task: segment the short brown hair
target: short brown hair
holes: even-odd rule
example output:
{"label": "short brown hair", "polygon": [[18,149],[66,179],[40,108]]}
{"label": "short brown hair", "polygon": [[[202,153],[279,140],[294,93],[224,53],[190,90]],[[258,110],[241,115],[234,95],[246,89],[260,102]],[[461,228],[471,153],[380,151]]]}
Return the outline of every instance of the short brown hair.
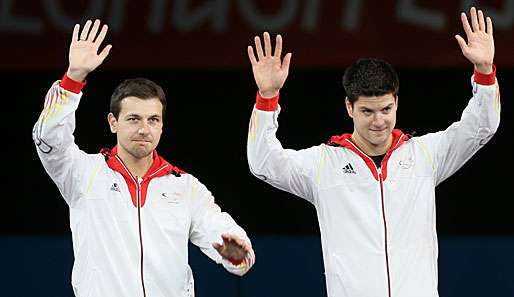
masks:
{"label": "short brown hair", "polygon": [[163,107],[162,112],[163,119],[165,114],[166,106],[166,101],[165,94],[163,90],[159,85],[148,79],[144,78],[135,78],[131,79],[127,79],[118,85],[114,91],[111,97],[110,106],[110,111],[117,119],[121,110],[121,102],[124,98],[129,97],[136,97],[143,100],[155,98],[159,99]]}
{"label": "short brown hair", "polygon": [[343,85],[348,99],[353,106],[354,102],[358,100],[359,96],[364,96],[368,97],[375,96],[380,96],[388,94],[392,94],[394,98],[397,96],[399,89],[399,81],[397,73],[391,65],[383,60],[372,58],[364,58],[358,60],[348,68],[346,70],[343,77]]}

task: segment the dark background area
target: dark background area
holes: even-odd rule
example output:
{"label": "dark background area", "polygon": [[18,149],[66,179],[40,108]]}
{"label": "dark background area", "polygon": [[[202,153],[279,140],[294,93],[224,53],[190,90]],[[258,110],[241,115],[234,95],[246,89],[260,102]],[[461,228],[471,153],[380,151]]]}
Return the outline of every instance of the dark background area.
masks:
{"label": "dark background area", "polygon": [[[173,164],[196,176],[212,191],[222,208],[233,215],[250,233],[306,234],[319,233],[314,208],[307,202],[275,189],[252,176],[248,169],[246,158],[246,133],[256,90],[249,65],[243,69],[196,69],[115,71],[99,69],[89,77],[77,115],[76,143],[86,152],[95,153],[103,147],[113,147],[116,137],[109,132],[106,118],[111,92],[125,78],[140,76],[147,77],[162,85],[167,94],[168,104],[164,130],[158,151]],[[1,78],[6,87],[4,95],[8,104],[13,105],[6,114],[6,130],[10,145],[4,146],[7,150],[7,165],[3,180],[8,186],[4,202],[10,210],[3,217],[7,222],[1,225],[3,234],[62,234],[68,232],[68,210],[57,189],[42,168],[31,140],[31,129],[40,112],[46,92],[54,80],[61,78],[65,68],[45,71],[2,73]],[[512,106],[514,71],[510,68],[497,65],[502,97],[502,121],[496,136],[459,171],[437,188],[438,232],[444,235],[514,235],[514,192],[512,186],[513,119]],[[341,81],[343,69],[304,69],[293,66],[290,75],[282,92],[279,137],[284,147],[298,149],[326,142],[330,136],[352,131],[352,123],[344,109]],[[400,80],[399,105],[397,127],[408,133],[423,134],[444,129],[459,118],[471,94],[470,77],[472,70],[470,66],[465,68],[437,69],[398,69]]]}

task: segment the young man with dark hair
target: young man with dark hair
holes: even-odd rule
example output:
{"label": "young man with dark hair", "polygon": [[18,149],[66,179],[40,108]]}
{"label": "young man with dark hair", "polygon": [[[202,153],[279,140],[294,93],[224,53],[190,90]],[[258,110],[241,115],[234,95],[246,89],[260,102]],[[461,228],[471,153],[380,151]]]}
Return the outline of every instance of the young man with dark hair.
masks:
{"label": "young man with dark hair", "polygon": [[367,58],[359,59],[359,60],[346,69],[343,78],[343,85],[348,99],[352,104],[361,96],[371,97],[384,95],[389,93],[396,97],[399,90],[399,81],[397,73],[389,63],[378,59]]}
{"label": "young man with dark hair", "polygon": [[499,124],[500,109],[499,92],[493,63],[494,47],[491,18],[484,18],[482,11],[471,8],[471,27],[466,16],[463,12],[461,18],[468,42],[457,34],[456,38],[464,55],[475,67],[472,83],[473,94],[460,120],[445,130],[418,137],[410,137],[395,128],[399,84],[397,76],[391,65],[376,59],[363,59],[350,66],[345,73],[343,83],[347,96],[345,100],[346,109],[354,124],[354,132],[332,137],[328,143],[298,151],[283,148],[275,135],[278,128],[279,93],[288,75],[291,53],[286,54],[282,60],[282,38],[278,34],[273,54],[269,33],[264,33],[264,50],[259,37],[255,37],[256,58],[253,47],[248,47],[248,53],[257,85],[259,89],[249,128],[247,151],[250,169],[253,174],[273,186],[299,196],[315,205],[319,221],[328,297],[437,297],[437,242],[435,214],[435,187],[455,172],[493,136]]}
{"label": "young man with dark hair", "polygon": [[117,145],[112,149],[104,149],[100,154],[88,154],[80,150],[74,142],[75,113],[81,98],[86,76],[100,65],[107,56],[112,46],[107,46],[98,54],[99,48],[107,33],[107,25],[103,26],[99,33],[100,20],[93,23],[87,21],[79,37],[79,25],[75,26],[69,53],[69,68],[61,81],[55,82],[47,94],[44,108],[33,130],[33,137],[40,158],[47,172],[58,187],[70,210],[70,218],[75,260],[72,275],[72,286],[76,296],[150,296],[194,296],[194,284],[191,270],[188,264],[188,241],[199,246],[202,252],[234,274],[243,275],[252,267],[255,258],[250,241],[244,231],[227,213],[221,212],[210,192],[196,178],[172,165],[157,154],[156,148],[161,137],[166,100],[161,87],[147,79],[126,80],[117,87],[112,97],[108,120],[111,131],[117,135]]}

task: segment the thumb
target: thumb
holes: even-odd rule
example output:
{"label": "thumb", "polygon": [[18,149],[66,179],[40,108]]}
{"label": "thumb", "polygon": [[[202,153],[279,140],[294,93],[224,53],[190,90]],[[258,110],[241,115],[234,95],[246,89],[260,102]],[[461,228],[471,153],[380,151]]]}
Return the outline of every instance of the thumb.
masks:
{"label": "thumb", "polygon": [[282,69],[286,71],[287,73],[289,69],[289,68],[292,55],[292,53],[287,53],[284,58],[282,64]]}
{"label": "thumb", "polygon": [[220,253],[221,253],[223,249],[223,245],[220,244],[216,242],[212,244],[213,248],[219,252]]}
{"label": "thumb", "polygon": [[459,35],[455,35],[455,37],[463,53],[467,50],[468,47],[465,40]]}
{"label": "thumb", "polygon": [[102,62],[106,57],[107,57],[112,47],[112,45],[108,44],[110,45],[108,45],[100,52],[99,56]]}

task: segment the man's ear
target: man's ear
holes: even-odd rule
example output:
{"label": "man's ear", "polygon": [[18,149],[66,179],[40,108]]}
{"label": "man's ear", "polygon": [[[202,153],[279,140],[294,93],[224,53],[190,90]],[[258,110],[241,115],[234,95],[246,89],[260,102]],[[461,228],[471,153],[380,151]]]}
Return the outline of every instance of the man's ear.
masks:
{"label": "man's ear", "polygon": [[117,133],[117,128],[118,122],[116,118],[113,113],[109,113],[108,116],[108,124],[109,122],[110,129],[112,133]]}
{"label": "man's ear", "polygon": [[395,101],[396,105],[395,103],[396,107],[397,109],[399,105],[398,106],[399,102],[399,97],[397,94]]}
{"label": "man's ear", "polygon": [[345,99],[345,104],[347,112],[350,118],[353,118],[353,107],[351,103],[348,98],[347,96]]}

